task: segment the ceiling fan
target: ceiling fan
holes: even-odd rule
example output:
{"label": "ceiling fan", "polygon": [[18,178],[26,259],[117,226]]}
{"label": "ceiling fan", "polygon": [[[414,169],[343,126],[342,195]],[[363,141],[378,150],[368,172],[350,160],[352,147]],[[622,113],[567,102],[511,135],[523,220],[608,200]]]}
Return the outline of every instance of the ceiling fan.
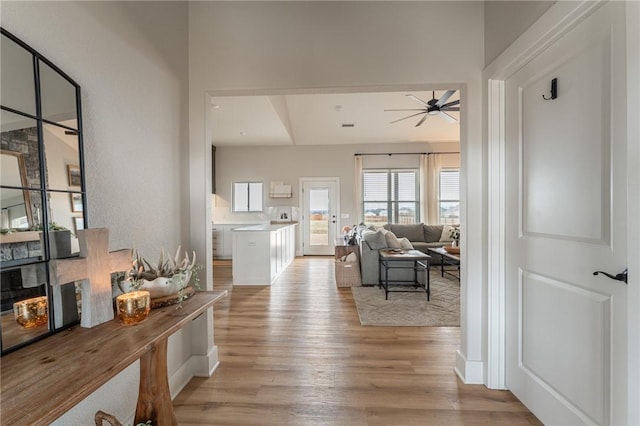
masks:
{"label": "ceiling fan", "polygon": [[435,91],[432,92],[432,99],[427,102],[412,94],[408,94],[405,96],[409,97],[423,105],[423,108],[417,109],[387,109],[384,111],[420,111],[411,115],[389,122],[391,124],[413,117],[423,114],[425,115],[416,123],[415,127],[422,125],[429,116],[433,115],[441,118],[450,123],[455,123],[458,121],[454,117],[447,113],[447,111],[459,111],[459,100],[446,103],[449,98],[457,91],[453,90],[448,90],[438,99],[435,98]]}

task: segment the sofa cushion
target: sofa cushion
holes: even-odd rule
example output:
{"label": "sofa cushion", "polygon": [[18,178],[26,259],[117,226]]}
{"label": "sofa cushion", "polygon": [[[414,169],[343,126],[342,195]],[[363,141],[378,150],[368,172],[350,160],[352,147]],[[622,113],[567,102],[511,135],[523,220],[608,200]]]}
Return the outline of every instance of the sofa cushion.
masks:
{"label": "sofa cushion", "polygon": [[384,234],[380,231],[373,231],[367,229],[362,232],[362,239],[364,243],[366,243],[371,250],[377,250],[387,248],[386,240]]}
{"label": "sofa cushion", "polygon": [[423,224],[421,223],[419,224],[390,224],[389,229],[392,232],[399,238],[405,237],[412,242],[425,242],[424,235]]}
{"label": "sofa cushion", "polygon": [[439,242],[442,234],[443,225],[428,225],[424,224],[424,242]]}
{"label": "sofa cushion", "polygon": [[388,231],[384,234],[386,242],[388,248],[397,249],[402,248],[400,242],[396,236],[392,231]]}

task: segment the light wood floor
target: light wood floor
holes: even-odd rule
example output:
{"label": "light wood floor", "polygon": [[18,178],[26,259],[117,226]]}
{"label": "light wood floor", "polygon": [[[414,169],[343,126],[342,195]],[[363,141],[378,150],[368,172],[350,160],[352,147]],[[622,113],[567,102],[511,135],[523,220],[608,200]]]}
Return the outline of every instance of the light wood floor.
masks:
{"label": "light wood floor", "polygon": [[173,402],[179,425],[528,425],[541,423],[509,392],[490,390],[481,385],[463,385],[453,371],[456,350],[459,345],[459,329],[454,327],[361,327],[350,288],[336,288],[333,275],[332,257],[297,258],[272,287],[232,287],[230,262],[214,262],[214,289],[229,289],[230,297],[215,307],[215,341],[219,349],[220,365],[211,378],[194,378]]}

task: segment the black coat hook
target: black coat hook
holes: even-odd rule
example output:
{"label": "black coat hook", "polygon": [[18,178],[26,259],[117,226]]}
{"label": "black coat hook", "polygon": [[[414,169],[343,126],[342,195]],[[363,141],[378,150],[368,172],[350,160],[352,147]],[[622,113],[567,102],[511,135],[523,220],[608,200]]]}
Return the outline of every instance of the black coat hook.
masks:
{"label": "black coat hook", "polygon": [[551,82],[551,96],[549,97],[545,97],[545,95],[541,95],[544,100],[552,100],[557,98],[557,78],[553,78]]}

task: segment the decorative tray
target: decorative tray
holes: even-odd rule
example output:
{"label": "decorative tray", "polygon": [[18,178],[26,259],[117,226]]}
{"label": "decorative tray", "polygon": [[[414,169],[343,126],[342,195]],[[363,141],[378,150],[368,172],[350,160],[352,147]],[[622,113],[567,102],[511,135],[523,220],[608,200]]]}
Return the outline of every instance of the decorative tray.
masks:
{"label": "decorative tray", "polygon": [[458,247],[448,246],[444,246],[444,250],[448,252],[448,253],[455,254],[459,254],[460,252],[460,248]]}

